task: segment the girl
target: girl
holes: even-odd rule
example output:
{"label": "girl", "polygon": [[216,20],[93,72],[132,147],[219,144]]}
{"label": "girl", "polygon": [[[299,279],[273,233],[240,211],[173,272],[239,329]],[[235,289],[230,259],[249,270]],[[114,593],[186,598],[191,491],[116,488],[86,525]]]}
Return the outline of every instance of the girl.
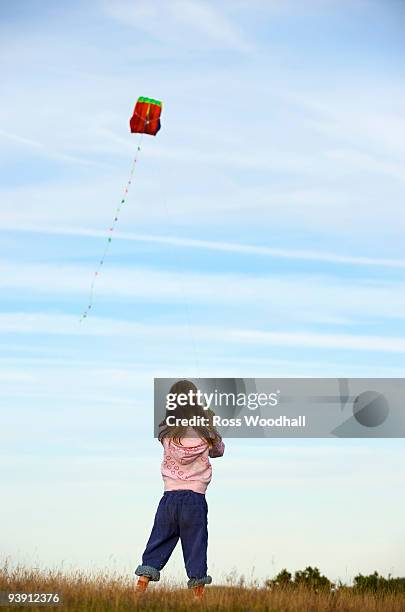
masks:
{"label": "girl", "polygon": [[[207,545],[208,541],[207,520],[208,507],[204,494],[212,476],[212,469],[209,457],[221,457],[224,452],[224,443],[212,424],[213,413],[191,403],[183,404],[184,395],[197,397],[197,387],[189,381],[183,380],[174,384],[170,390],[176,404],[174,410],[167,410],[165,420],[160,424],[159,439],[163,446],[163,460],[161,468],[164,484],[164,494],[158,506],[151,534],[142,558],[142,564],[137,567],[135,574],[139,577],[136,591],[144,592],[150,580],[157,582],[160,578],[160,571],[167,563],[180,538],[188,580],[188,587],[193,588],[195,597],[199,599],[203,596],[205,584],[210,584],[213,580],[207,573]],[[175,419],[189,419],[193,416],[200,416],[199,421],[207,425],[193,428],[182,425],[170,425],[166,423],[180,423]],[[181,394],[182,400],[177,399]]]}

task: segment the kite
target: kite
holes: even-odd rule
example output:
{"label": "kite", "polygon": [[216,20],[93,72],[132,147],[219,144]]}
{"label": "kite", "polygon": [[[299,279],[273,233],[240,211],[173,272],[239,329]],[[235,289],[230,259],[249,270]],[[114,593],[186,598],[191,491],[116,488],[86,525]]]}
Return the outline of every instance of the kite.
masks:
{"label": "kite", "polygon": [[130,120],[130,128],[132,133],[144,133],[155,136],[160,129],[161,126],[160,122],[160,118],[162,107],[162,102],[150,98],[140,97],[137,102],[132,116]]}
{"label": "kite", "polygon": [[129,177],[125,187],[124,192],[114,214],[113,220],[109,228],[105,247],[94,273],[90,288],[89,296],[87,305],[80,319],[80,323],[88,316],[93,305],[94,291],[96,280],[99,275],[110,247],[112,240],[112,235],[118,221],[122,206],[126,203],[126,199],[132,182],[144,134],[155,136],[161,127],[160,119],[162,108],[162,102],[151,98],[143,97],[139,97],[136,103],[130,122],[130,132],[140,134],[135,156],[133,160]]}

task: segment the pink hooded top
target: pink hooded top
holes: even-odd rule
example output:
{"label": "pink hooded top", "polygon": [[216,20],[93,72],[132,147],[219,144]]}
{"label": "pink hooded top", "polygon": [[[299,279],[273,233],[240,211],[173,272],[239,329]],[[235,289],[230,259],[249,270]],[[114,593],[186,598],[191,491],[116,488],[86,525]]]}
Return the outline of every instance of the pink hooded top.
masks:
{"label": "pink hooded top", "polygon": [[181,444],[176,443],[171,437],[164,437],[162,441],[164,453],[161,469],[162,476],[164,481],[164,490],[169,491],[185,489],[204,494],[212,477],[212,468],[209,458],[221,457],[224,453],[224,444],[221,438],[210,448],[206,441],[198,437],[185,437],[181,439]]}

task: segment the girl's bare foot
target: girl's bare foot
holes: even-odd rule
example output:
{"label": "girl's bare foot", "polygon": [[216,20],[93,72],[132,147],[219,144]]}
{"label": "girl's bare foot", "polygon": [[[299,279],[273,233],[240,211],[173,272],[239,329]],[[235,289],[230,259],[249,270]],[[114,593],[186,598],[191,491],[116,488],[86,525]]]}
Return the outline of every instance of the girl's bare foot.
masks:
{"label": "girl's bare foot", "polygon": [[148,584],[150,579],[148,577],[144,576],[140,576],[136,587],[136,592],[138,593],[142,593],[146,591]]}

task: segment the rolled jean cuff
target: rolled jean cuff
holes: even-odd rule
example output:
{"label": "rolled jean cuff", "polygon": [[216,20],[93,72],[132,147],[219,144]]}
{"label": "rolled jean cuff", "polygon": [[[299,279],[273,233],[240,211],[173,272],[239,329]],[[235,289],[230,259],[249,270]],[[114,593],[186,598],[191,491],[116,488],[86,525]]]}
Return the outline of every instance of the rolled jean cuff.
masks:
{"label": "rolled jean cuff", "polygon": [[187,584],[189,588],[193,588],[199,585],[211,584],[212,582],[212,577],[208,575],[202,578],[191,578],[189,579]]}
{"label": "rolled jean cuff", "polygon": [[151,566],[143,565],[139,565],[134,573],[138,576],[142,576],[147,577],[151,580],[154,581],[159,581],[160,579],[160,572],[155,568]]}

